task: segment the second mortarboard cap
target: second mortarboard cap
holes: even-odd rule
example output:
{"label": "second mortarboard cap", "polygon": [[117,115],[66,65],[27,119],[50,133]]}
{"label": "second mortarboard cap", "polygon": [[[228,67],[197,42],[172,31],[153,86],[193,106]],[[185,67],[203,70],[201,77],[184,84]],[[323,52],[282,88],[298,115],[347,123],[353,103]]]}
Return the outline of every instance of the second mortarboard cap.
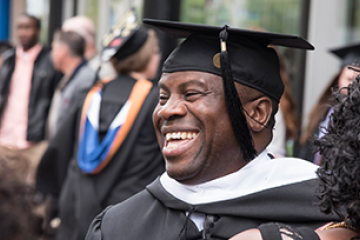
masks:
{"label": "second mortarboard cap", "polygon": [[360,57],[360,43],[353,43],[344,46],[330,49],[330,52],[334,54],[339,57],[342,61],[341,65],[341,69],[342,69],[347,66],[352,64],[355,60],[356,59]]}
{"label": "second mortarboard cap", "polygon": [[124,15],[112,28],[110,32],[105,35],[102,40],[102,44],[103,48],[101,55],[101,60],[104,62],[109,60],[113,56],[120,60],[124,59],[129,56],[136,52],[143,46],[146,41],[148,36],[148,32],[145,28],[140,26],[136,18],[135,11],[131,10]]}
{"label": "second mortarboard cap", "polygon": [[268,45],[274,45],[306,49],[314,49],[312,45],[305,40],[298,36],[254,31],[236,28],[232,28],[227,26],[221,27],[157,20],[145,19],[143,22],[154,26],[177,38],[187,38],[169,56],[165,62],[163,68],[163,72],[168,73],[183,71],[198,71],[210,73],[223,77],[223,83],[227,108],[234,132],[239,142],[244,159],[248,161],[252,160],[256,155],[251,135],[248,128],[242,105],[233,81],[239,82],[244,85],[255,89],[263,93],[278,102],[284,90],[284,86],[280,76],[279,65],[279,61],[276,53],[272,48],[268,48]]}

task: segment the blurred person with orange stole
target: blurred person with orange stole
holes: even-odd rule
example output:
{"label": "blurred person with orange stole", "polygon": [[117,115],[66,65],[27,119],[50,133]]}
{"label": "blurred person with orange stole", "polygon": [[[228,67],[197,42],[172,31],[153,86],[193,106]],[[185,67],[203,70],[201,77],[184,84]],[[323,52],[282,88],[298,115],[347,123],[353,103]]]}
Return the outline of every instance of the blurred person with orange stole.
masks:
{"label": "blurred person with orange stole", "polygon": [[123,201],[143,189],[160,174],[164,171],[164,163],[156,137],[152,122],[152,112],[156,105],[158,97],[158,91],[148,79],[154,78],[158,69],[160,56],[157,36],[153,30],[149,30],[137,23],[134,12],[129,12],[121,19],[103,39],[104,49],[102,55],[104,61],[109,60],[116,70],[118,74],[116,78],[99,80],[86,96],[82,105],[69,117],[56,133],[42,159],[38,169],[37,180],[37,189],[45,195],[49,194],[54,198],[59,199],[58,216],[54,215],[49,224],[56,223],[53,227],[58,227],[56,239],[83,240],[93,218],[109,205]]}

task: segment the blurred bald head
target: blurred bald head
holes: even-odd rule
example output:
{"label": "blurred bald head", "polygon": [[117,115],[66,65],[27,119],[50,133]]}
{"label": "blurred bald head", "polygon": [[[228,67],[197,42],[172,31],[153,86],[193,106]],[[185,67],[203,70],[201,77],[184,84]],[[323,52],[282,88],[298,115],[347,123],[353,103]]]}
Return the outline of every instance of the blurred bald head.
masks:
{"label": "blurred bald head", "polygon": [[66,32],[69,31],[74,32],[78,34],[82,37],[84,38],[86,44],[85,53],[85,58],[88,59],[92,58],[96,53],[96,46],[95,27],[93,21],[89,18],[85,16],[75,16],[65,21],[62,26],[62,31]]}

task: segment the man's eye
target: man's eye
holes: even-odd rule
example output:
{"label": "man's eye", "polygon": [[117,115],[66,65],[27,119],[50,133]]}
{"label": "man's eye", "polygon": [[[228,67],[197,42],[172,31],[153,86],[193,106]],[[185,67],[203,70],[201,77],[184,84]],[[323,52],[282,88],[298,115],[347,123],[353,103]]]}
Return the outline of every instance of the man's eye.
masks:
{"label": "man's eye", "polygon": [[167,95],[163,94],[160,94],[159,97],[160,101],[162,99],[167,99],[168,98]]}
{"label": "man's eye", "polygon": [[162,104],[166,103],[166,102],[168,98],[168,96],[163,94],[160,94],[159,97],[159,103]]}
{"label": "man's eye", "polygon": [[186,92],[185,96],[187,100],[195,100],[202,95],[200,92]]}

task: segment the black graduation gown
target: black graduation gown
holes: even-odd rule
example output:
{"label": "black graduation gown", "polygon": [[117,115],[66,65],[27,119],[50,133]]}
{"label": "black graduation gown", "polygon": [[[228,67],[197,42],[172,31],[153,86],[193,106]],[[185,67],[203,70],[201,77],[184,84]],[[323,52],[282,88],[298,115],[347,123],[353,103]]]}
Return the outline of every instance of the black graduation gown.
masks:
{"label": "black graduation gown", "polygon": [[[120,202],[145,188],[148,184],[164,171],[164,163],[152,123],[152,112],[158,101],[158,90],[154,87],[150,91],[144,102],[128,135],[122,145],[108,165],[99,174],[93,175],[84,174],[78,166],[77,161],[77,156],[80,109],[72,122],[76,122],[76,127],[68,125],[69,129],[61,129],[63,138],[56,137],[55,141],[61,139],[71,139],[68,135],[75,137],[71,161],[68,164],[66,159],[57,159],[64,162],[58,163],[60,173],[52,179],[48,176],[57,190],[53,190],[55,194],[61,191],[59,204],[61,223],[56,239],[64,239],[83,240],[91,222],[106,206]],[[99,134],[102,139],[115,116],[127,100],[136,81],[128,76],[119,76],[118,78],[105,85],[103,89],[100,110]],[[49,162],[54,152],[69,156],[69,149],[64,149],[61,142],[50,144],[52,148],[47,151],[41,162]],[[45,183],[48,178],[38,177],[38,185],[46,192],[52,186]],[[64,165],[68,165],[64,176]],[[74,129],[77,134],[72,133]]]}
{"label": "black graduation gown", "polygon": [[[312,203],[316,201],[314,194],[318,183],[317,179],[308,180],[265,190],[234,199],[192,206],[175,198],[163,188],[158,178],[143,191],[120,204],[108,208],[95,218],[89,229],[86,240],[132,240],[136,239],[169,240],[185,239],[189,240],[202,239],[228,239],[238,233],[250,228],[258,227],[260,224],[273,221],[286,223],[292,226],[307,226],[313,229],[337,218],[336,217],[322,214],[317,206]],[[186,216],[185,211],[193,211],[206,214],[205,227],[203,232],[199,232],[195,224]]]}

